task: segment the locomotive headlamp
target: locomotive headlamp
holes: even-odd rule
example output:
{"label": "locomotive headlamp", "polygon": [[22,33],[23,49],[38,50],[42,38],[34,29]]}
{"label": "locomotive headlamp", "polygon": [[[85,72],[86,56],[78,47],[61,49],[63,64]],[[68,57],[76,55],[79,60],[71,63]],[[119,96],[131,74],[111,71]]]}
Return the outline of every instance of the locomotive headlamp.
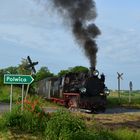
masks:
{"label": "locomotive headlamp", "polygon": [[94,76],[98,76],[99,75],[99,71],[98,70],[94,70],[93,73]]}
{"label": "locomotive headlamp", "polygon": [[105,88],[104,91],[105,94],[108,95],[110,94],[110,92],[108,88]]}
{"label": "locomotive headlamp", "polygon": [[84,87],[82,88],[80,88],[81,93],[85,93],[86,92],[86,88]]}

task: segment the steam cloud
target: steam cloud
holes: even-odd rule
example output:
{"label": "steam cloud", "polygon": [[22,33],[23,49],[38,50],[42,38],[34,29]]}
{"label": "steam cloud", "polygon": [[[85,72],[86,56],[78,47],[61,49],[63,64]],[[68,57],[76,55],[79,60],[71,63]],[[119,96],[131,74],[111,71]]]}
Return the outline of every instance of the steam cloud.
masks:
{"label": "steam cloud", "polygon": [[80,45],[83,49],[90,62],[91,67],[95,67],[96,65],[96,55],[98,50],[97,45],[95,41],[96,36],[100,34],[100,30],[98,28],[94,23],[94,19],[96,18],[96,13],[95,2],[92,0],[52,0],[52,1],[54,5],[56,9],[57,8],[65,18],[69,20],[72,27],[73,35],[74,33],[75,37]]}

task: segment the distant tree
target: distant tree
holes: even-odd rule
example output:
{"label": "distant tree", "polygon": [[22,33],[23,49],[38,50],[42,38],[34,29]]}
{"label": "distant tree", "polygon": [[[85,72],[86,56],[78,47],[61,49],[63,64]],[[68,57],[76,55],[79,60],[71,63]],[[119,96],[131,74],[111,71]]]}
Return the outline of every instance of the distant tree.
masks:
{"label": "distant tree", "polygon": [[23,74],[27,75],[31,74],[31,70],[27,68],[28,63],[27,59],[24,59],[24,57],[21,61],[21,65],[20,63],[18,67],[18,72],[19,74]]}
{"label": "distant tree", "polygon": [[10,66],[10,67],[2,69],[0,69],[0,85],[3,85],[4,78],[3,80],[4,77],[4,74],[18,74],[17,67]]}
{"label": "distant tree", "polygon": [[0,86],[3,85],[3,79],[4,73],[4,69],[0,69]]}
{"label": "distant tree", "polygon": [[41,67],[40,69],[36,74],[36,76],[35,80],[38,81],[48,77],[53,77],[54,75],[54,74],[50,72],[48,68],[45,66]]}
{"label": "distant tree", "polygon": [[67,70],[61,70],[58,74],[58,76],[63,76],[71,71]]}
{"label": "distant tree", "polygon": [[68,73],[73,72],[87,72],[88,70],[89,69],[83,66],[74,66],[76,67],[71,67],[67,70],[62,70],[56,75],[61,76],[62,76]]}
{"label": "distant tree", "polygon": [[87,72],[88,70],[89,69],[83,66],[76,66],[72,68],[68,71],[73,72]]}
{"label": "distant tree", "polygon": [[18,74],[18,67],[15,67],[11,66],[9,67],[5,69],[4,68],[4,73],[11,74]]}

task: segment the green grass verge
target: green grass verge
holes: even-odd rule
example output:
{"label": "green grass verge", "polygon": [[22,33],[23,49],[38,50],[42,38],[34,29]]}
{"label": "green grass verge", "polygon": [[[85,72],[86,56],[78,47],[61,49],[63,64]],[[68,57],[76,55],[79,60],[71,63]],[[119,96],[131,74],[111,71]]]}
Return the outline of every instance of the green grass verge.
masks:
{"label": "green grass verge", "polygon": [[125,92],[121,92],[120,95],[120,101],[119,103],[118,93],[116,92],[111,92],[109,96],[108,97],[108,105],[109,109],[111,107],[115,107],[122,106],[132,108],[140,108],[140,93],[139,91],[135,91],[131,93],[131,101],[129,104],[129,91],[123,91]]}
{"label": "green grass verge", "polygon": [[[2,102],[9,103],[10,101],[10,86],[1,86],[0,89],[0,102]],[[22,96],[21,95],[21,88],[13,86],[13,94],[12,99],[13,97],[13,102],[17,101],[18,97]]]}

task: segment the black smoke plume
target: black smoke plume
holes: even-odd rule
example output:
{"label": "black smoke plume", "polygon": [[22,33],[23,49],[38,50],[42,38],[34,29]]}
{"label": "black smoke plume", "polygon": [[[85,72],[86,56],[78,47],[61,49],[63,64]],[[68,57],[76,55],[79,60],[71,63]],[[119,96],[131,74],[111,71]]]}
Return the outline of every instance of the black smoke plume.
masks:
{"label": "black smoke plume", "polygon": [[96,18],[96,11],[95,2],[92,0],[52,0],[55,7],[56,8],[60,11],[63,16],[70,21],[72,28],[73,33],[78,41],[78,42],[83,49],[90,62],[91,67],[95,67],[96,65],[96,55],[98,50],[97,45],[95,41],[96,36],[100,34],[100,30],[98,28],[94,23],[94,19]]}

